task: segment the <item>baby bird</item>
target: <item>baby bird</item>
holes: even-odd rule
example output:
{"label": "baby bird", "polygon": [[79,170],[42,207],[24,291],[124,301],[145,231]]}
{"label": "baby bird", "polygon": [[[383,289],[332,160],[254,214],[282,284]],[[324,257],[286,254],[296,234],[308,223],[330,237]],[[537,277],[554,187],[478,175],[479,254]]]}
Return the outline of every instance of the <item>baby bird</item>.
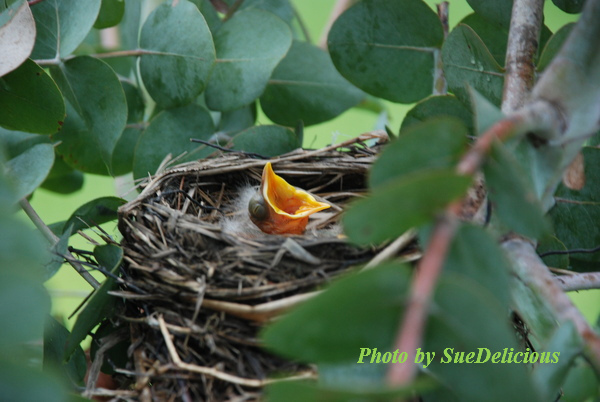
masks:
{"label": "baby bird", "polygon": [[300,234],[304,233],[310,214],[329,208],[329,204],[317,201],[311,194],[288,183],[274,172],[270,162],[265,165],[262,175],[260,188],[252,197],[248,204],[248,210],[251,221],[264,232],[270,234]]}

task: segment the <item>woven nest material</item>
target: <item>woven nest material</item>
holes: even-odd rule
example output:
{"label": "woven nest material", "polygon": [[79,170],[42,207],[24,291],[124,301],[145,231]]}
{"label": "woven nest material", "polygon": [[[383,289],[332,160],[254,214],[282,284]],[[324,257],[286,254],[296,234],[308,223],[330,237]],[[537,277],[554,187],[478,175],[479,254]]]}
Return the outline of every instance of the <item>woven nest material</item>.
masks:
{"label": "woven nest material", "polygon": [[179,399],[206,400],[256,399],[271,376],[306,378],[316,376],[312,368],[284,360],[261,349],[257,336],[262,324],[309,297],[323,285],[351,269],[372,259],[379,250],[375,248],[361,248],[348,244],[340,230],[339,220],[345,204],[365,193],[367,171],[374,160],[380,145],[368,146],[362,141],[374,138],[383,142],[384,136],[371,134],[337,146],[315,151],[298,150],[270,161],[276,172],[290,183],[313,193],[330,203],[333,207],[312,217],[304,236],[269,235],[248,227],[247,208],[237,200],[245,187],[258,186],[265,161],[240,153],[223,154],[214,158],[179,165],[147,181],[139,197],[119,209],[119,228],[122,233],[126,264],[124,280],[132,291],[117,292],[126,302],[125,320],[129,322],[136,377],[134,388],[140,399],[155,400]]}

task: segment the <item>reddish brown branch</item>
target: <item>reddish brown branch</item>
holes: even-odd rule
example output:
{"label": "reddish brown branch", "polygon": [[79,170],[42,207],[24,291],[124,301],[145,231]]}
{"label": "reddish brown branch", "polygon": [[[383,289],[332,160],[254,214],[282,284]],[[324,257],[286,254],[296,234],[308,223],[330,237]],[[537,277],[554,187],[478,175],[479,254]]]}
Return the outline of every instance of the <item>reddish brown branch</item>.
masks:
{"label": "reddish brown branch", "polygon": [[28,3],[28,4],[30,7],[36,4],[40,3],[45,0],[29,0]]}
{"label": "reddish brown branch", "polygon": [[[408,361],[414,361],[416,351],[421,341],[427,316],[429,305],[457,225],[457,217],[462,205],[461,201],[450,204],[444,215],[435,226],[430,242],[422,257],[413,280],[403,319],[393,348],[408,353]],[[512,118],[499,121],[481,136],[474,145],[463,157],[457,168],[457,173],[467,175],[474,174],[480,167],[495,141],[504,141],[523,131],[523,123],[526,119],[519,114]],[[387,377],[388,383],[392,386],[398,386],[407,384],[412,380],[415,374],[415,365],[411,364],[391,365]]]}

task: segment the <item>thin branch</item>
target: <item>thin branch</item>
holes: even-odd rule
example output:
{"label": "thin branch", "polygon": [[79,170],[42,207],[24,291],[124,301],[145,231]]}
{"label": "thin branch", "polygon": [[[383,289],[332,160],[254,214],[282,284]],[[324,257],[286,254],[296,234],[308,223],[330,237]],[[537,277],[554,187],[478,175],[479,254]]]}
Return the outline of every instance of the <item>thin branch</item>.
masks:
{"label": "thin branch", "polygon": [[236,0],[234,4],[230,7],[229,8],[226,14],[223,19],[223,22],[225,22],[231,18],[234,14],[240,7],[244,1],[245,0]]}
{"label": "thin branch", "polygon": [[541,258],[552,255],[560,255],[581,254],[590,254],[595,253],[600,251],[600,246],[597,246],[597,247],[589,249],[577,249],[561,250],[557,250],[549,251],[539,254]]}
{"label": "thin branch", "polygon": [[[433,93],[435,95],[443,95],[447,94],[447,81],[446,81],[443,69],[443,63],[441,57],[441,51],[437,50],[434,54],[435,62],[434,86]],[[437,5],[438,16],[443,29],[444,39],[448,36],[449,30],[448,20],[449,14],[449,2],[444,1]]]}
{"label": "thin branch", "polygon": [[544,0],[520,0],[513,3],[512,13],[506,55],[506,70],[503,95],[502,110],[506,115],[522,107],[534,85],[535,71],[534,58],[538,50],[539,40],[543,18],[543,10]]}
{"label": "thin branch", "polygon": [[343,12],[351,6],[355,2],[352,0],[338,0],[335,4],[333,8],[326,24],[322,32],[321,37],[319,41],[319,47],[327,51],[327,44],[329,31],[336,20]]}
{"label": "thin branch", "polygon": [[312,41],[310,33],[305,23],[304,24],[304,20],[298,12],[297,8],[293,5],[292,6],[293,12],[296,19],[304,37],[306,42],[308,43],[312,43]]}
{"label": "thin branch", "polygon": [[555,276],[555,279],[559,284],[563,291],[567,292],[572,291],[600,289],[600,272],[586,272],[584,273],[575,273],[567,275]]}
{"label": "thin branch", "polygon": [[28,3],[28,4],[30,7],[34,5],[38,4],[44,1],[45,0],[29,0]]}
{"label": "thin branch", "polygon": [[[157,55],[166,54],[163,52],[158,52],[149,50],[139,49],[133,49],[131,50],[124,50],[108,52],[92,54],[88,56],[94,57],[100,59],[112,58],[127,57],[136,57],[144,55]],[[67,61],[76,57],[78,57],[74,55],[63,58],[65,59],[54,58],[56,59],[42,59],[34,60],[37,64],[43,66],[58,65],[63,61]]]}
{"label": "thin branch", "polygon": [[[575,327],[585,343],[584,354],[596,372],[600,375],[600,336],[595,333],[581,313],[562,289],[556,277],[551,274],[547,267],[535,252],[533,245],[525,240],[516,238],[506,241],[503,246],[512,262],[513,273],[537,295],[542,299],[553,314],[560,323],[571,321]],[[570,283],[567,277],[563,277],[566,283]]]}
{"label": "thin branch", "polygon": [[[43,221],[31,205],[28,200],[25,198],[19,201],[20,206],[34,224],[51,245],[51,246],[55,246],[60,240],[49,228]],[[100,286],[99,282],[83,267],[71,253],[67,251],[66,255],[70,258],[66,259],[72,267],[95,289],[99,288]]]}

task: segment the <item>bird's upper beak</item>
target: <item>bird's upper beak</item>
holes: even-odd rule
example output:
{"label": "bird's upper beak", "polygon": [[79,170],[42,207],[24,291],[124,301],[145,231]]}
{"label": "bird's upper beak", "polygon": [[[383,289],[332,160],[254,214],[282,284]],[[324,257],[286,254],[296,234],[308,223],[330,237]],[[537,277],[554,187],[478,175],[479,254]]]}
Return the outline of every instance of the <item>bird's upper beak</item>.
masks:
{"label": "bird's upper beak", "polygon": [[282,178],[276,175],[269,161],[264,168],[260,188],[255,196],[250,200],[249,207],[250,218],[263,232],[273,234],[303,234],[310,214],[329,208],[329,204],[317,201],[310,193],[290,185]]}

